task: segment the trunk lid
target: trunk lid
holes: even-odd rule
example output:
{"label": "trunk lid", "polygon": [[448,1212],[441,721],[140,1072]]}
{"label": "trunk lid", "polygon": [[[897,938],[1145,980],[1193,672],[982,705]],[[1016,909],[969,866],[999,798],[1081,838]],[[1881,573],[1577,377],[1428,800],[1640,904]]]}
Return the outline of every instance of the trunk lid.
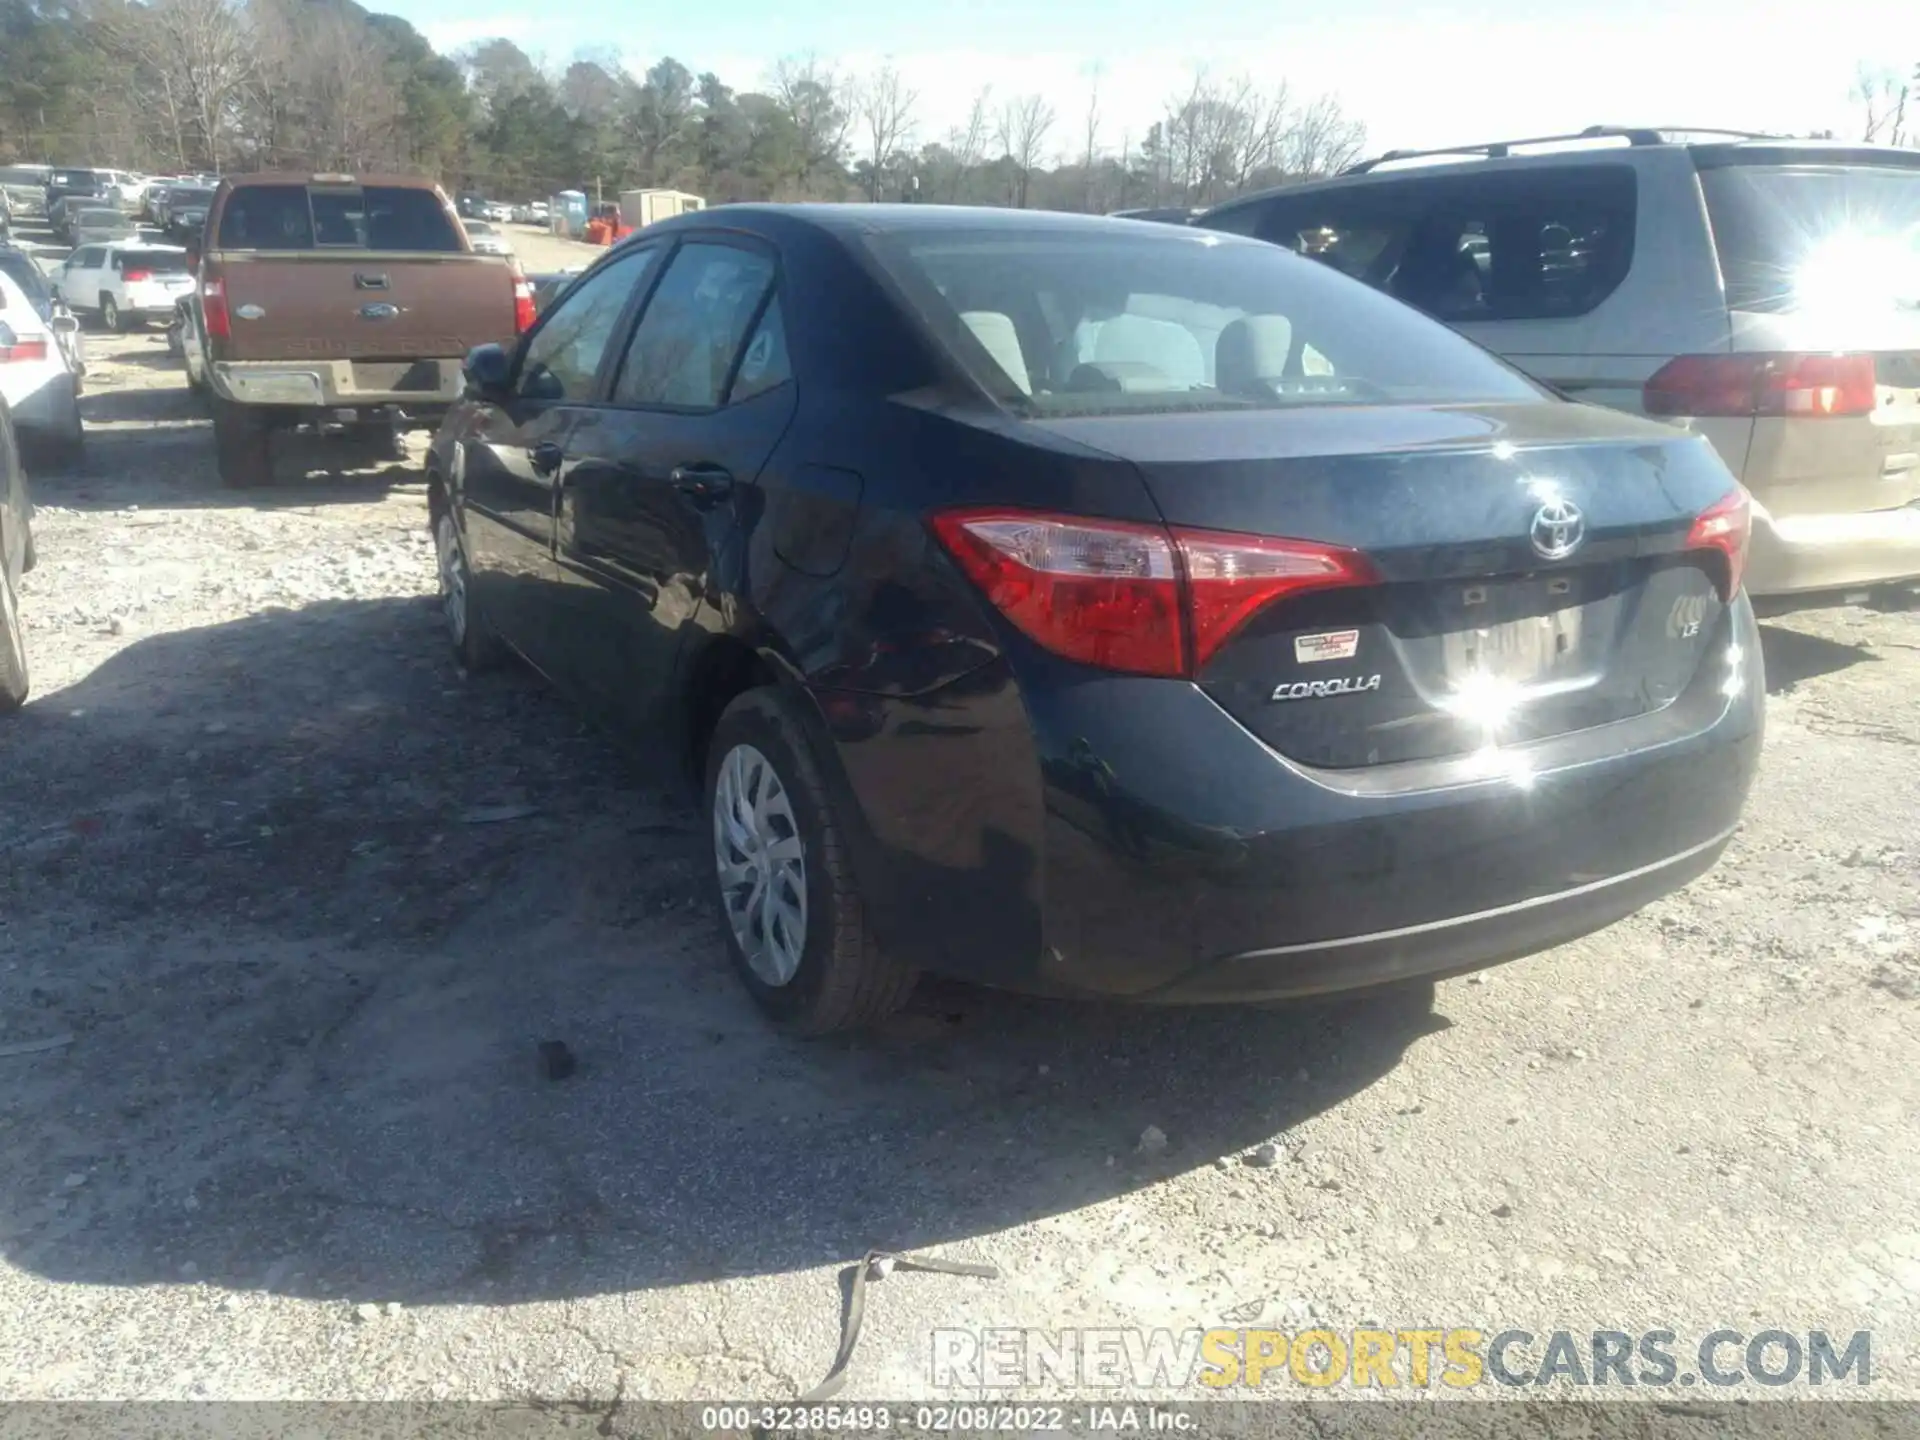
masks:
{"label": "trunk lid", "polygon": [[[232,329],[217,358],[232,360],[330,359],[391,360],[462,357],[478,344],[512,341],[514,333],[514,275],[502,258],[463,253],[435,254],[316,250],[302,253],[242,254],[210,257],[209,274],[224,279]],[[262,312],[254,319],[241,313],[250,305]]]}
{"label": "trunk lid", "polygon": [[1214,700],[1278,752],[1308,765],[1342,768],[1435,758],[1602,725],[1659,709],[1677,699],[1700,668],[1724,610],[1714,556],[1685,548],[1694,519],[1733,489],[1729,474],[1704,441],[1619,414],[1571,405],[1356,408],[1076,419],[1048,422],[1047,428],[1135,463],[1170,525],[1319,542],[1359,550],[1369,557],[1380,583],[1286,597],[1251,617],[1210,659],[1197,681]]}

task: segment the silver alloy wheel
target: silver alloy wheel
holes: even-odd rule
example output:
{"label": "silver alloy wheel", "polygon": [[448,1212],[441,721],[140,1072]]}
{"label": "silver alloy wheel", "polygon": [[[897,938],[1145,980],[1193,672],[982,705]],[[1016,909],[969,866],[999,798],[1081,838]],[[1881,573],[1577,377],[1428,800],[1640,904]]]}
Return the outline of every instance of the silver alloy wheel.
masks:
{"label": "silver alloy wheel", "polygon": [[804,849],[787,789],[769,759],[751,744],[736,744],[722,760],[716,781],[713,804],[714,839],[720,887],[727,919],[752,972],[769,986],[785,986],[797,972],[806,946],[808,909]]}
{"label": "silver alloy wheel", "polygon": [[4,573],[0,573],[0,644],[6,645],[13,674],[25,673],[26,663],[23,632],[12,582]]}
{"label": "silver alloy wheel", "polygon": [[434,531],[443,615],[452,641],[456,646],[464,644],[468,620],[467,577],[466,562],[451,515],[443,513],[435,522]]}

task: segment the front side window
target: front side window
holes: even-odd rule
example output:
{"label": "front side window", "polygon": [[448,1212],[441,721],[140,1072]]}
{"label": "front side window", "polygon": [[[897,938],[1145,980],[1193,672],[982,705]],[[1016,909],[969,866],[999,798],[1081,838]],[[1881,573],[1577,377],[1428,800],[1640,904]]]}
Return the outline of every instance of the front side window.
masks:
{"label": "front side window", "polygon": [[657,246],[624,253],[576,283],[546,317],[527,344],[517,388],[519,394],[532,400],[583,402],[594,399],[596,378],[617,324],[659,253]]}
{"label": "front side window", "polygon": [[1481,403],[1540,399],[1539,388],[1471,343],[1367,288],[1261,243],[1168,229],[1166,234],[993,229],[882,236],[868,242],[942,344],[1005,404],[1029,415],[1108,414],[1384,403]]}
{"label": "front side window", "polygon": [[773,261],[762,253],[722,244],[694,241],[681,247],[650,301],[622,363],[614,394],[615,404],[693,409],[713,409],[723,402],[735,360],[773,280]]}

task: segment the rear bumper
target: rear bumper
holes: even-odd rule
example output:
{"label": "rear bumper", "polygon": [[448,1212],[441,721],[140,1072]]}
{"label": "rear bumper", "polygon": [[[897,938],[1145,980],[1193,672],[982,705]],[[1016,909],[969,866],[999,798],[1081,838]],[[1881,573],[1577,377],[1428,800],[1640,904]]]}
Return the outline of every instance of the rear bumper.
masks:
{"label": "rear bumper", "polygon": [[1758,760],[1765,708],[1758,631],[1745,599],[1725,613],[1713,652],[1689,691],[1657,714],[1476,757],[1347,771],[1313,770],[1277,756],[1191,684],[1090,674],[1028,652],[928,697],[823,704],[859,817],[856,860],[882,942],[919,966],[1018,989],[1163,1001],[1233,1001],[1331,992],[1497,964],[1607,926],[1710,867],[1737,824]]}
{"label": "rear bumper", "polygon": [[464,382],[459,358],[384,363],[347,361],[216,361],[210,368],[210,385],[221,398],[240,404],[319,409],[393,408],[420,418],[437,417],[459,398]]}
{"label": "rear bumper", "polygon": [[74,376],[62,366],[50,362],[40,366],[12,367],[29,373],[9,374],[4,392],[15,425],[23,431],[64,433],[71,426],[80,390]]}
{"label": "rear bumper", "polygon": [[1862,588],[1920,577],[1920,503],[1889,510],[1842,514],[1775,517],[1756,502],[1746,585],[1754,596],[1771,597]]}

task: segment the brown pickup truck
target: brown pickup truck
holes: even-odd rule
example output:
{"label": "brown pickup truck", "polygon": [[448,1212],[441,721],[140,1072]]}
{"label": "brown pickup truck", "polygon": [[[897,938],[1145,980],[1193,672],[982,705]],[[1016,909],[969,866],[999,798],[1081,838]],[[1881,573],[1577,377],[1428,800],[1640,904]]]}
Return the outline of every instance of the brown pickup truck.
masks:
{"label": "brown pickup truck", "polygon": [[461,392],[463,357],[476,344],[511,341],[534,320],[532,288],[509,258],[475,254],[446,197],[430,182],[413,177],[272,173],[227,178],[213,198],[201,244],[190,247],[199,282],[184,319],[182,338],[190,384],[211,396],[219,473],[228,486],[253,486],[271,479],[271,433],[301,424],[391,435],[402,427],[432,426]]}

